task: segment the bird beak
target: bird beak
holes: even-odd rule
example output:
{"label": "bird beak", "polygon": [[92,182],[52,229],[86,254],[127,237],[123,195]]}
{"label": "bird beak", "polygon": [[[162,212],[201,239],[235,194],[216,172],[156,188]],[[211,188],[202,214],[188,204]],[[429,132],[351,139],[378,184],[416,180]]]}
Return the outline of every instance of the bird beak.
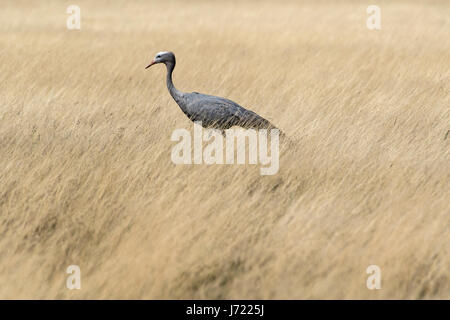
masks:
{"label": "bird beak", "polygon": [[154,64],[156,63],[153,59],[152,62],[144,69],[146,69],[150,67]]}

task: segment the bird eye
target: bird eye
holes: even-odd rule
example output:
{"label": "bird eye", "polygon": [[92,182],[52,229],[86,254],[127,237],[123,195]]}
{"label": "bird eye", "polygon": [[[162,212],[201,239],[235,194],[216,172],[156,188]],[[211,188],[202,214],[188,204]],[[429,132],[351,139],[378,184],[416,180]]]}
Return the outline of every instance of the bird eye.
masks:
{"label": "bird eye", "polygon": [[162,56],[159,55],[157,55],[156,58],[158,59]]}

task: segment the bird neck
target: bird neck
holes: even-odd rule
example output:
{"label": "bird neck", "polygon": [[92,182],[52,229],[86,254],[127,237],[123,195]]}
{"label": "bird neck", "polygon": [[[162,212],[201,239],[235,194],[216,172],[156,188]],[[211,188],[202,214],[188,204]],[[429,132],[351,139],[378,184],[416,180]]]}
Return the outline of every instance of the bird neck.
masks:
{"label": "bird neck", "polygon": [[175,87],[172,80],[172,74],[175,67],[175,62],[171,62],[166,64],[167,70],[167,77],[166,81],[168,89],[170,93],[174,100],[175,100],[178,104],[181,99],[182,93],[178,90]]}

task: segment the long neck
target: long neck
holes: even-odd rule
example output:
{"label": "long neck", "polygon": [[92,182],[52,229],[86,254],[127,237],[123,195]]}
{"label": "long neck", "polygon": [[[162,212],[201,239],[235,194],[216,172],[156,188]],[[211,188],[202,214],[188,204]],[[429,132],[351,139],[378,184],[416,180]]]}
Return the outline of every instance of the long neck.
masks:
{"label": "long neck", "polygon": [[166,64],[167,70],[167,77],[166,81],[168,89],[170,93],[174,100],[178,103],[181,101],[182,92],[176,89],[173,83],[172,78],[172,74],[175,67],[175,62],[170,62]]}

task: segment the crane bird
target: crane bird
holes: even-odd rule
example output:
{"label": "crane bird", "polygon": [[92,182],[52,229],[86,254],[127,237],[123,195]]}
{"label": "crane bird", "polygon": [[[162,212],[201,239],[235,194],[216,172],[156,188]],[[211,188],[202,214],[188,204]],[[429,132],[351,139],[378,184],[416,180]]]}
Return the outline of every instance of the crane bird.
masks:
{"label": "crane bird", "polygon": [[[167,73],[166,84],[171,95],[183,112],[191,121],[196,122],[201,121],[202,126],[206,128],[213,128],[221,130],[223,134],[225,130],[235,126],[239,126],[246,129],[277,129],[274,125],[264,118],[228,99],[194,92],[190,93],[182,92],[175,88],[172,79],[172,75],[176,62],[174,52],[158,52],[155,57],[145,69],[150,67],[155,64],[164,63],[167,69]],[[280,135],[284,135],[280,130]]]}

